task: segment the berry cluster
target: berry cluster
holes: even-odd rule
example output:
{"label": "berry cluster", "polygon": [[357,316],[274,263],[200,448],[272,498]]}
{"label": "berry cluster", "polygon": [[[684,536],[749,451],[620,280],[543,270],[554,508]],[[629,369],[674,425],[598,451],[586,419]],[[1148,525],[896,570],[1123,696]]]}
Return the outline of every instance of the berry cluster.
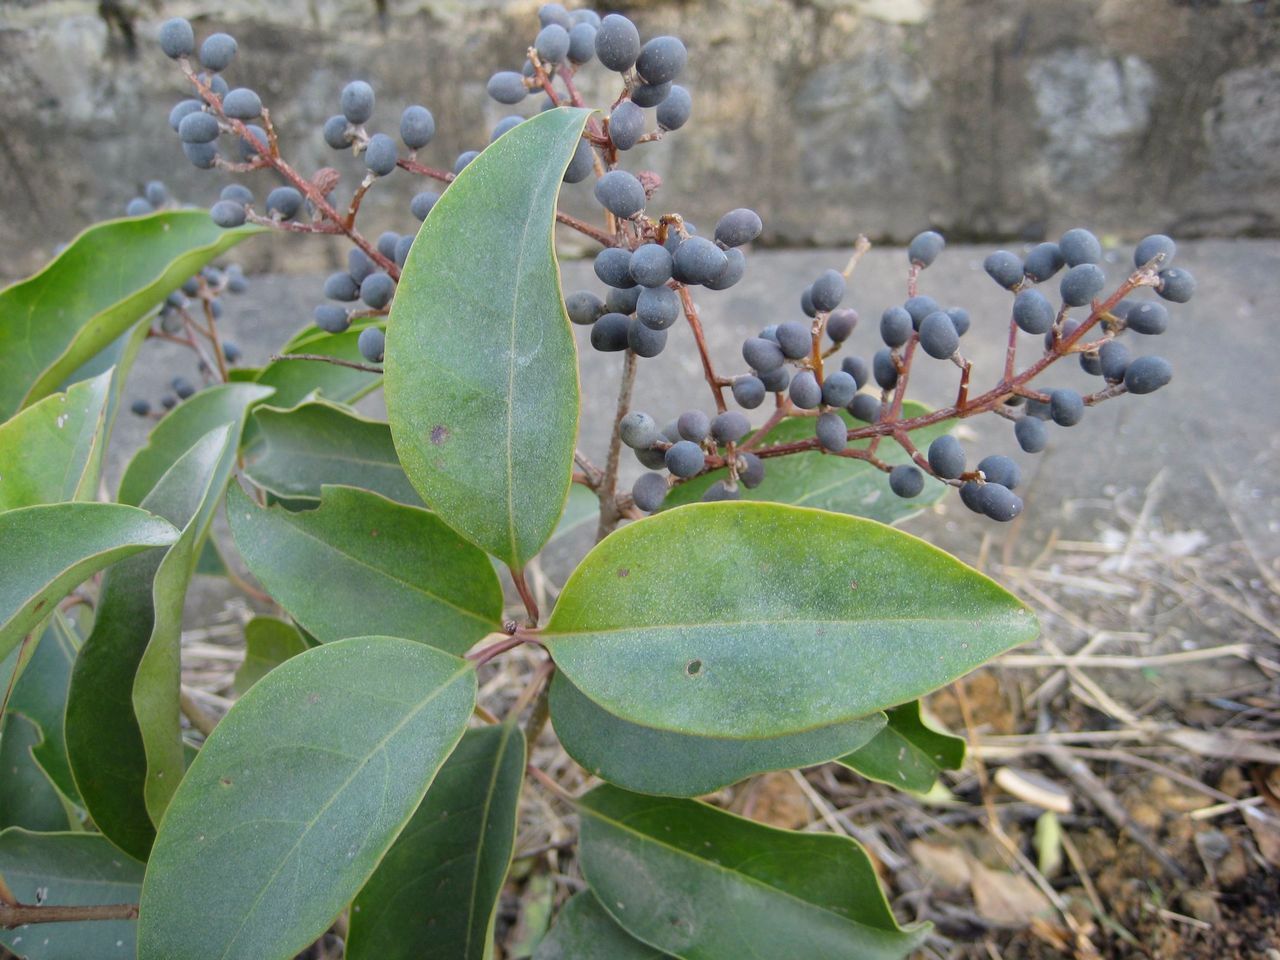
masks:
{"label": "berry cluster", "polygon": [[[1146,286],[1170,303],[1185,303],[1195,290],[1191,274],[1171,264],[1177,250],[1167,236],[1148,236],[1134,250],[1135,273],[1106,297],[1101,244],[1088,230],[1076,229],[1026,252],[996,251],[984,261],[987,273],[1012,295],[1004,370],[987,392],[970,396],[972,365],[960,348],[973,323],[965,307],[943,305],[918,289],[922,273],[944,252],[945,239],[935,231],[921,233],[909,244],[906,299],[880,313],[878,349],[868,357],[849,354],[834,360],[858,327],[859,313],[845,303],[849,278],[868,245],[861,238],[845,270],[826,269],[800,295],[800,316],[771,325],[741,345],[746,371],[729,378],[717,374],[704,339],[691,288],[722,291],[738,283],[748,266],[742,249],[762,233],[761,217],[747,207],[726,212],[708,239],[678,213],[651,212],[662,180],[654,171],[624,169],[622,158],[686,125],[693,105],[689,91],[676,83],[689,60],[684,43],[669,35],[644,40],[629,18],[547,4],[539,9],[539,25],[521,69],[493,73],[487,93],[500,104],[516,106],[537,95],[538,110],[584,104],[573,79],[592,60],[620,75],[621,91],[600,119],[592,117],[563,178],[570,185],[594,178],[592,194],[603,211],[603,230],[560,211],[556,219],[601,243],[593,268],[604,289],[571,291],[564,300],[570,321],[590,328],[589,343],[599,351],[626,353],[626,367],[607,470],[599,471],[580,457],[578,479],[599,494],[604,524],[660,508],[670,486],[711,470],[727,470],[705,497],[732,498],[761,482],[768,458],[812,452],[864,460],[887,474],[889,489],[907,499],[923,493],[926,475],[956,487],[965,505],[997,521],[1020,514],[1019,467],[1006,456],[985,456],[972,469],[958,441],[944,435],[922,452],[910,441],[913,430],[989,412],[1013,421],[1016,440],[1028,454],[1045,449],[1050,427],[1078,425],[1087,407],[1119,395],[1151,393],[1172,378],[1168,362],[1156,356],[1131,356],[1120,334],[1159,335],[1169,324],[1164,302],[1130,296]],[[328,167],[305,179],[284,159],[267,109],[253,90],[229,87],[222,75],[237,51],[232,37],[214,33],[197,47],[190,23],[172,19],[159,31],[162,50],[177,61],[198,95],[177,105],[169,118],[193,164],[235,171],[270,169],[285,181],[269,191],[260,211],[252,191],[238,184],[227,187],[210,213],[219,224],[261,223],[296,232],[343,234],[353,242],[346,269],[327,278],[313,319],[321,330],[339,334],[360,320],[359,350],[370,363],[381,363],[385,342],[380,322],[390,308],[414,235],[386,232],[371,242],[355,226],[361,200],[375,183],[398,169],[448,185],[479,151],[465,150],[448,169],[429,167],[417,159],[436,134],[435,118],[425,106],[411,105],[400,114],[399,138],[371,130],[376,92],[362,79],[346,84],[320,134],[330,147],[363,155],[367,171],[342,212],[333,204],[340,176]],[[682,316],[690,328],[716,412],[688,411],[662,429],[646,413],[628,412],[637,359],[658,357]],[[948,408],[906,418],[902,408],[913,365],[922,357],[954,364],[960,374],[956,402]],[[1032,381],[1069,353],[1104,385],[1087,396],[1066,388],[1040,390]],[[628,445],[647,469],[628,495],[615,493],[619,445]],[[812,439],[768,445],[767,432],[785,417],[814,418]],[[746,415],[727,407],[726,393],[742,409],[753,410],[774,396],[772,416],[754,435]],[[419,222],[428,216],[441,194],[429,188],[414,195],[408,211]],[[1022,333],[1043,339],[1039,355],[1019,371],[1016,358]],[[876,454],[885,439],[902,446],[912,462],[893,466]],[[493,127],[490,143],[524,121],[514,113]],[[237,142],[239,160],[227,160],[217,146],[223,135]],[[1039,287],[1061,273],[1055,299]]]}

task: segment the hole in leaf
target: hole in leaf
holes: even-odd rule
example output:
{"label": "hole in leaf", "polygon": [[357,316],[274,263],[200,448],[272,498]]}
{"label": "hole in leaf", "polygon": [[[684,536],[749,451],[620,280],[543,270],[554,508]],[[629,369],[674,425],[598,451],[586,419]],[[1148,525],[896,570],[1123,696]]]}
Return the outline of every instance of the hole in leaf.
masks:
{"label": "hole in leaf", "polygon": [[696,677],[702,672],[703,666],[702,660],[695,659],[688,662],[685,669],[688,677]]}

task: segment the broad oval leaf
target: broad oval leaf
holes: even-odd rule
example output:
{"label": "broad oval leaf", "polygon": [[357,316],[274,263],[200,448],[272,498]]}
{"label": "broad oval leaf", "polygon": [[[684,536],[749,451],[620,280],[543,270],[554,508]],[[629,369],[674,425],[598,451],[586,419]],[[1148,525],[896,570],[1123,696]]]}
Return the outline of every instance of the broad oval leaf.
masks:
{"label": "broad oval leaf", "polygon": [[166,520],[133,506],[88,502],[74,502],[32,506],[0,513],[0,552],[6,573],[0,579],[0,660],[7,655],[23,638],[51,613],[55,604],[91,575],[123,559],[155,547],[167,546],[176,540],[177,532]]}
{"label": "broad oval leaf", "polygon": [[[144,507],[182,530],[169,551],[131,558],[115,567],[104,577],[92,631],[79,651],[72,671],[65,720],[68,755],[77,788],[95,824],[115,845],[138,860],[145,860],[155,833],[148,807],[170,793],[183,772],[179,729],[177,652],[186,584],[194,563],[194,547],[209,521],[234,462],[235,448],[230,424],[206,433],[169,469],[142,502]],[[134,700],[141,665],[151,650],[152,669],[163,648],[169,665],[152,678],[162,704],[152,705],[140,716]],[[167,769],[168,782],[154,774]]]}
{"label": "broad oval leaf", "polygon": [[47,503],[92,499],[96,492],[105,438],[108,409],[114,373],[107,371],[91,379],[73,385],[65,392],[49,396],[0,425],[0,511]]}
{"label": "broad oval leaf", "polygon": [[887,711],[888,725],[864,747],[836,761],[869,779],[920,794],[927,793],[936,783],[940,770],[959,770],[964,760],[967,745],[963,739],[935,729],[926,724],[922,716],[920,702],[916,700]]}
{"label": "broad oval leaf", "polygon": [[519,568],[541,548],[556,527],[568,493],[577,428],[579,390],[575,346],[562,298],[553,242],[555,204],[564,173],[590,111],[560,107],[528,120],[491,145],[453,181],[420,229],[403,271],[389,321],[384,368],[386,401],[393,438],[406,472],[425,502],[463,536],[514,568]]}
{"label": "broad oval leaf", "polygon": [[[142,864],[120,853],[101,835],[81,832],[34,833],[14,828],[0,833],[0,873],[20,903],[43,902],[51,906],[115,905],[137,903],[144,869]],[[0,931],[0,943],[25,960],[129,960],[135,956],[136,920],[113,920],[109,921],[44,923]]]}
{"label": "broad oval leaf", "polygon": [[430,955],[460,960],[489,960],[493,954],[493,929],[499,897],[509,868],[515,839],[517,810],[526,761],[525,738],[514,722],[468,731],[437,775],[420,806],[352,905],[346,960],[420,960],[428,943]]}
{"label": "broad oval leaf", "polygon": [[78,368],[159,304],[163,297],[219,254],[264,229],[251,225],[227,231],[215,225],[205,210],[178,210],[100,223],[88,228],[39,273],[0,291],[0,420],[52,392]]}
{"label": "broad oval leaf", "polygon": [[316,400],[288,409],[261,406],[252,415],[261,444],[246,472],[256,485],[285,500],[319,499],[322,485],[345,485],[373,491],[395,501],[419,507],[422,502],[398,462],[388,423],[367,419],[334,403]]}
{"label": "broad oval leaf", "polygon": [[705,736],[747,738],[795,733],[852,719],[913,699],[962,675],[993,656],[1036,635],[1036,619],[1024,605],[997,584],[933,546],[890,527],[850,516],[776,504],[731,502],[692,505],[644,519],[619,530],[597,545],[565,584],[543,638],[560,670],[592,701],[624,720],[660,729]]}
{"label": "broad oval leaf", "polygon": [[228,494],[228,520],[242,558],[264,587],[307,630],[324,643],[373,631],[417,640],[458,655],[501,625],[502,589],[489,559],[428,511],[396,503],[374,493],[343,486],[325,487],[319,508],[293,513],[281,507],[259,508],[235,485]]}
{"label": "broad oval leaf", "polygon": [[618,718],[591,701],[560,673],[553,678],[550,693],[550,712],[555,731],[566,752],[584,768],[603,779],[634,792],[679,797],[701,796],[758,773],[813,765],[835,759],[870,742],[885,727],[885,715],[878,712],[861,718],[780,737],[739,738],[694,736],[634,724]]}
{"label": "broad oval leaf", "polygon": [[256,684],[218,724],[188,770],[164,817],[147,869],[141,899],[138,960],[251,957],[255,960],[287,960],[319,936],[364,884],[421,801],[437,771],[460,739],[476,699],[475,671],[469,663],[417,642],[387,637],[361,637],[317,647],[287,661]]}
{"label": "broad oval leaf", "polygon": [[135,454],[122,476],[117,498],[122,503],[139,504],[180,457],[200,438],[215,428],[228,424],[234,424],[233,434],[238,441],[248,411],[251,406],[271,396],[272,389],[259,385],[246,383],[228,383],[204,389],[165,414],[151,431],[146,445]]}
{"label": "broad oval leaf", "polygon": [[618,925],[590,891],[584,891],[572,897],[559,911],[554,925],[535,950],[532,960],[663,960],[669,956],[633,938]]}
{"label": "broad oval leaf", "polygon": [[739,960],[743,957],[802,957],[806,960],[895,960],[909,954],[927,936],[929,925],[899,928],[882,894],[871,860],[854,840],[838,836],[785,831],[755,823],[696,801],[639,796],[606,785],[589,792],[577,804],[581,815],[579,860],[588,884],[602,906],[631,936],[686,960]]}
{"label": "broad oval leaf", "polygon": [[[805,506],[858,516],[886,523],[895,523],[914,515],[942,498],[948,489],[943,483],[927,478],[924,491],[915,498],[905,499],[891,493],[886,473],[864,461],[828,455],[817,451],[766,460],[765,479],[755,488],[741,490],[745,499]],[[715,470],[672,488],[665,502],[667,508],[699,501],[710,485],[723,478],[727,471]],[[770,430],[763,444],[768,445],[810,439],[815,434],[813,417],[796,417],[784,420]],[[893,465],[910,462],[911,458],[898,444],[885,439],[876,452],[885,462]],[[913,441],[922,451],[935,438],[947,432],[950,423],[946,421],[912,432]],[[919,416],[930,411],[924,405],[907,400],[903,405],[903,418]],[[866,425],[841,410],[842,416],[850,427]],[[866,447],[870,441],[862,440],[849,446]]]}
{"label": "broad oval leaf", "polygon": [[250,621],[245,628],[245,657],[235,674],[233,686],[238,695],[242,695],[259,680],[273,669],[289,659],[306,651],[309,646],[298,630],[290,623],[272,617],[260,616]]}

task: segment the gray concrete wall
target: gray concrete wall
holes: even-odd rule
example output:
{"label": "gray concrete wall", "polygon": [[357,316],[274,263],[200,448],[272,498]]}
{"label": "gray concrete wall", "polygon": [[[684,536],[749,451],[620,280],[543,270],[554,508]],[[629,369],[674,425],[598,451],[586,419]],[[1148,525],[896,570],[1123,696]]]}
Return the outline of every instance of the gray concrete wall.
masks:
{"label": "gray concrete wall", "polygon": [[[859,233],[900,241],[925,226],[941,227],[954,239],[1035,238],[1081,222],[1118,237],[1165,229],[1179,235],[1276,235],[1280,220],[1280,3],[1147,0],[651,0],[616,4],[637,19],[645,36],[674,31],[688,43],[695,118],[685,130],[627,160],[664,175],[663,208],[711,223],[727,208],[752,204],[766,219],[765,244],[843,244]],[[117,0],[101,4],[85,0],[6,0],[0,10],[0,210],[0,275],[15,276],[35,267],[55,244],[96,218],[116,214],[147,178],[164,178],[189,202],[207,204],[227,178],[190,169],[166,123],[168,108],[185,93],[180,77],[151,41],[163,16],[195,18],[199,35],[226,28],[241,42],[228,80],[258,89],[278,119],[288,155],[306,172],[333,163],[356,176],[360,165],[325,148],[318,132],[344,82],[357,75],[373,80],[380,97],[374,125],[393,133],[402,106],[422,101],[436,113],[440,132],[425,159],[446,167],[461,150],[484,145],[489,127],[507,111],[486,99],[483,84],[494,69],[518,68],[536,23],[537,0]],[[336,249],[306,237],[255,245],[275,269],[325,269]],[[371,229],[409,229],[403,210],[418,183],[399,172],[370,198]],[[583,85],[599,100],[617,92],[599,65],[585,71]]]}

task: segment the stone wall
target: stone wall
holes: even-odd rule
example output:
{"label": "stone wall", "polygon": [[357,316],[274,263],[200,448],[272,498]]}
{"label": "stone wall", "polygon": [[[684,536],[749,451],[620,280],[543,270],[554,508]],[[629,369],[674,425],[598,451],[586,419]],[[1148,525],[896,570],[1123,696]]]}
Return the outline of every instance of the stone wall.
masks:
{"label": "stone wall", "polygon": [[[1180,235],[1276,235],[1280,221],[1280,4],[1133,0],[651,0],[613,4],[636,18],[644,35],[676,32],[691,48],[686,83],[695,94],[694,119],[686,129],[634,154],[664,177],[663,206],[708,224],[733,205],[753,205],[766,219],[766,244],[844,244],[859,232],[896,242],[929,225],[959,239],[1036,238],[1081,222],[1120,237],[1162,228]],[[163,16],[188,15],[202,34],[225,28],[241,42],[229,80],[257,88],[278,119],[287,154],[305,171],[333,164],[358,176],[360,163],[326,149],[318,131],[345,80],[358,76],[372,80],[380,97],[375,122],[392,133],[403,104],[422,101],[436,113],[440,134],[425,152],[427,162],[448,167],[459,151],[484,145],[489,127],[507,111],[485,98],[484,81],[497,68],[518,68],[535,23],[536,0],[112,0],[6,0],[0,14],[0,172],[3,178],[0,275],[17,276],[40,262],[54,245],[94,219],[116,214],[147,178],[162,178],[186,201],[207,205],[226,178],[189,168],[165,119],[170,105],[185,94],[180,77],[151,41]],[[323,269],[338,251],[312,237],[255,245],[278,268]],[[407,230],[405,205],[419,184],[399,172],[370,196],[374,227]],[[597,66],[584,71],[584,86],[599,99],[613,95],[612,78]],[[586,207],[584,187],[570,201]]]}

